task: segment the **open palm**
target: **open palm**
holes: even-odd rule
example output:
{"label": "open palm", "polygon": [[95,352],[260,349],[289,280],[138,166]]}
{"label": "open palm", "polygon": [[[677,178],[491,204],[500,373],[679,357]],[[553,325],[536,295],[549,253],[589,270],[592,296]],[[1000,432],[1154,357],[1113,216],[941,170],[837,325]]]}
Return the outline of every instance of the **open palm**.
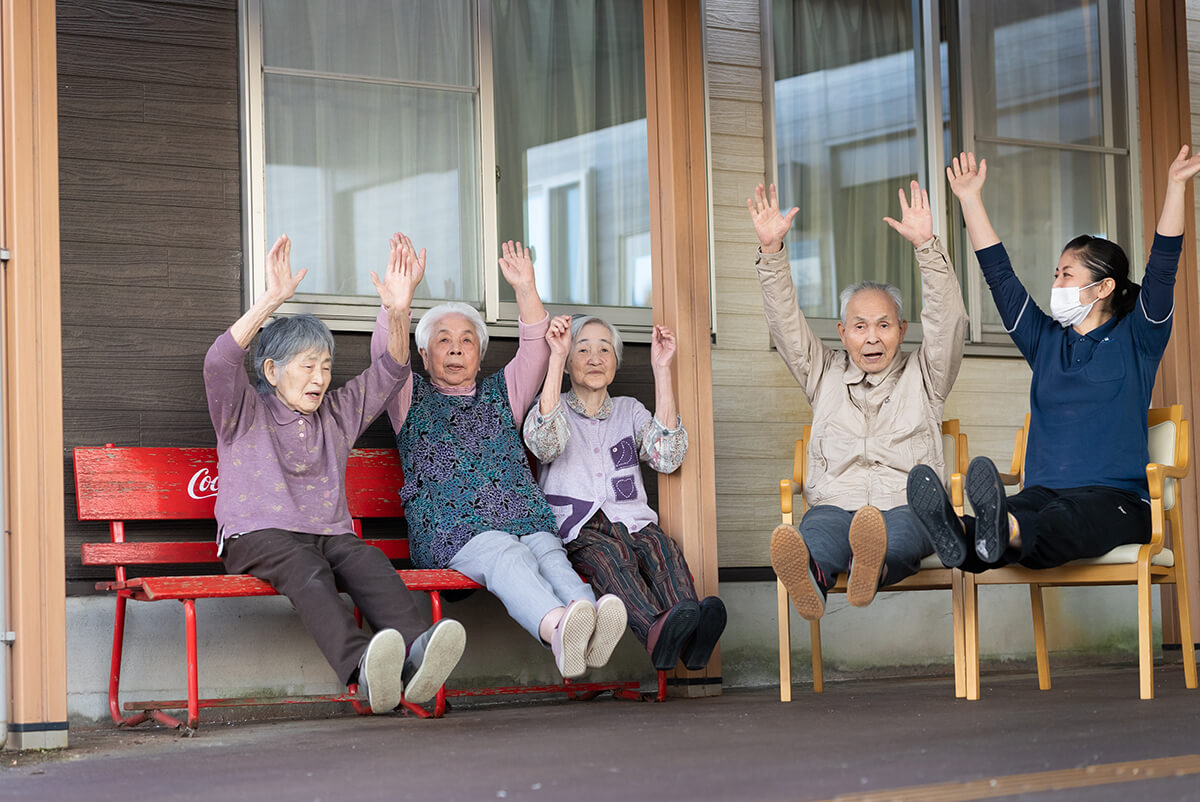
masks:
{"label": "open palm", "polygon": [[910,198],[906,199],[903,188],[898,191],[902,215],[899,221],[889,217],[883,217],[884,221],[916,247],[929,240],[933,235],[933,222],[927,192],[921,188],[918,182],[914,180],[910,184]]}

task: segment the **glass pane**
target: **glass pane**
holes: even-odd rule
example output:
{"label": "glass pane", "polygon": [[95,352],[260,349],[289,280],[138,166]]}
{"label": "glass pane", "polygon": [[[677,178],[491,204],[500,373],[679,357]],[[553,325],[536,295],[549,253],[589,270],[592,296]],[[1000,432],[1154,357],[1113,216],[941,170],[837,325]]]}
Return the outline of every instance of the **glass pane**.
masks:
{"label": "glass pane", "polygon": [[[988,160],[988,175],[984,198],[994,226],[1010,255],[1015,269],[1035,302],[1045,311],[1049,306],[1050,287],[1063,246],[1077,235],[1085,233],[1104,236],[1126,246],[1127,225],[1110,232],[1107,221],[1109,217],[1107,180],[1112,171],[1116,186],[1128,186],[1127,179],[1117,180],[1121,173],[1128,173],[1128,158],[1041,148],[980,146],[980,154]],[[985,324],[1001,324],[998,313],[985,288],[983,319]],[[1116,217],[1129,219],[1128,209],[1124,207]]]}
{"label": "glass pane", "polygon": [[464,86],[475,85],[474,50],[474,3],[468,0],[353,0],[263,0],[263,67],[291,68],[339,74]]}
{"label": "glass pane", "polygon": [[[970,46],[977,134],[1051,142],[1104,145],[1105,114],[1103,84],[1107,82],[1115,93],[1107,113],[1116,121],[1123,115],[1124,99],[1122,73],[1112,67],[1123,68],[1120,17],[1106,10],[1103,28],[1111,33],[1105,49],[1115,46],[1106,65],[1101,48],[1101,15],[1096,0],[1010,0],[1006,2],[974,3],[969,7],[970,35],[966,46]],[[1113,130],[1118,137],[1117,146],[1124,146],[1124,125]]]}
{"label": "glass pane", "polygon": [[[599,305],[650,306],[650,227],[643,40],[641,0],[497,0],[493,5],[493,48],[498,208],[498,234],[502,240],[521,239],[533,246],[540,295],[549,302]],[[512,290],[501,280],[501,299],[512,300]]]}
{"label": "glass pane", "polygon": [[898,215],[897,189],[922,176],[926,145],[917,127],[925,105],[917,93],[917,60],[914,54],[914,3],[909,0],[869,0],[848,4],[808,0],[774,0],[773,11],[775,78],[774,92],[780,205],[800,207],[787,241],[795,285],[803,312],[812,317],[837,318],[840,288],[864,279],[887,282],[901,288],[906,319],[917,320],[920,308],[920,287],[911,245],[882,222],[881,217]]}
{"label": "glass pane", "polygon": [[267,74],[264,83],[266,172],[266,226],[268,243],[284,231],[293,238],[295,265],[311,271],[300,288],[305,293],[376,295],[367,271],[386,268],[389,234],[398,230],[410,235],[416,246],[428,248],[427,272],[417,297],[481,301],[479,281],[480,243],[477,116],[473,94]]}

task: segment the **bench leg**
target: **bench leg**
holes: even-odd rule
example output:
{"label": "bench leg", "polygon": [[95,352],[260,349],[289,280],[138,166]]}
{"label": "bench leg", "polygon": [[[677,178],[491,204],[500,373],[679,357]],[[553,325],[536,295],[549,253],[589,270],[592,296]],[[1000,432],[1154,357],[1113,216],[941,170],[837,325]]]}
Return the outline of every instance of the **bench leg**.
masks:
{"label": "bench leg", "polygon": [[187,727],[194,730],[198,726],[199,720],[198,665],[197,633],[195,603],[195,599],[183,599],[187,641],[188,703]]}
{"label": "bench leg", "polygon": [[122,716],[119,701],[119,688],[122,665],[123,647],[123,639],[125,627],[126,609],[128,600],[127,596],[119,594],[116,599],[116,604],[110,669],[109,688],[109,700],[110,714],[114,723],[118,727],[130,727],[135,726],[147,720],[148,716],[144,711],[128,717]]}
{"label": "bench leg", "polygon": [[[447,709],[445,684],[443,684],[438,690],[436,695],[433,713],[433,717],[438,718],[443,717]],[[440,593],[437,591],[429,591],[431,606],[431,619],[434,624],[442,619],[442,609]]]}

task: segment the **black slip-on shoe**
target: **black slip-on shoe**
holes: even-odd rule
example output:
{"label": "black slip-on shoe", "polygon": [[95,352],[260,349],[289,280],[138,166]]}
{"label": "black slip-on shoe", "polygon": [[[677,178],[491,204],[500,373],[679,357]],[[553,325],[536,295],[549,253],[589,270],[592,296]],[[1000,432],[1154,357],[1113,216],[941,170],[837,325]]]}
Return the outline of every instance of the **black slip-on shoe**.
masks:
{"label": "black slip-on shoe", "polygon": [[966,493],[976,515],[975,536],[975,551],[981,559],[988,563],[998,563],[1008,546],[1009,530],[1006,494],[997,469],[992,461],[986,457],[976,457],[970,463],[966,476]]}
{"label": "black slip-on shoe", "polygon": [[696,601],[688,599],[679,602],[667,611],[656,642],[651,654],[652,664],[656,670],[669,670],[675,668],[684,645],[697,629],[701,609]]}
{"label": "black slip-on shoe", "polygon": [[699,617],[696,629],[692,637],[685,646],[680,656],[687,670],[701,670],[707,665],[714,649],[725,628],[727,621],[727,613],[724,603],[716,596],[709,596],[699,602]]}
{"label": "black slip-on shoe", "polygon": [[918,465],[910,471],[907,481],[907,500],[910,508],[921,525],[940,560],[948,567],[959,567],[964,563],[967,555],[967,543],[965,533],[938,474],[927,465]]}

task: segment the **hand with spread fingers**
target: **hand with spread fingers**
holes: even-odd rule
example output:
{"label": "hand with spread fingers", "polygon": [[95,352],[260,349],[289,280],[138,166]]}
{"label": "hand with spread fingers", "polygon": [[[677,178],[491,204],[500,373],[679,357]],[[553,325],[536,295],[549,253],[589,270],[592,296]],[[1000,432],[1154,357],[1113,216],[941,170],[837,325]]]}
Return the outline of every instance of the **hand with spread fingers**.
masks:
{"label": "hand with spread fingers", "polygon": [[794,219],[799,211],[798,207],[791,208],[785,215],[781,214],[775,184],[770,184],[769,197],[762,184],[756,186],[754,198],[747,199],[747,204],[763,253],[774,253],[780,250]]}
{"label": "hand with spread fingers", "polygon": [[910,199],[906,199],[903,188],[898,191],[902,215],[901,220],[897,221],[890,217],[883,217],[884,222],[899,233],[916,248],[933,237],[933,221],[927,192],[921,188],[918,182],[913,180],[910,185]]}

